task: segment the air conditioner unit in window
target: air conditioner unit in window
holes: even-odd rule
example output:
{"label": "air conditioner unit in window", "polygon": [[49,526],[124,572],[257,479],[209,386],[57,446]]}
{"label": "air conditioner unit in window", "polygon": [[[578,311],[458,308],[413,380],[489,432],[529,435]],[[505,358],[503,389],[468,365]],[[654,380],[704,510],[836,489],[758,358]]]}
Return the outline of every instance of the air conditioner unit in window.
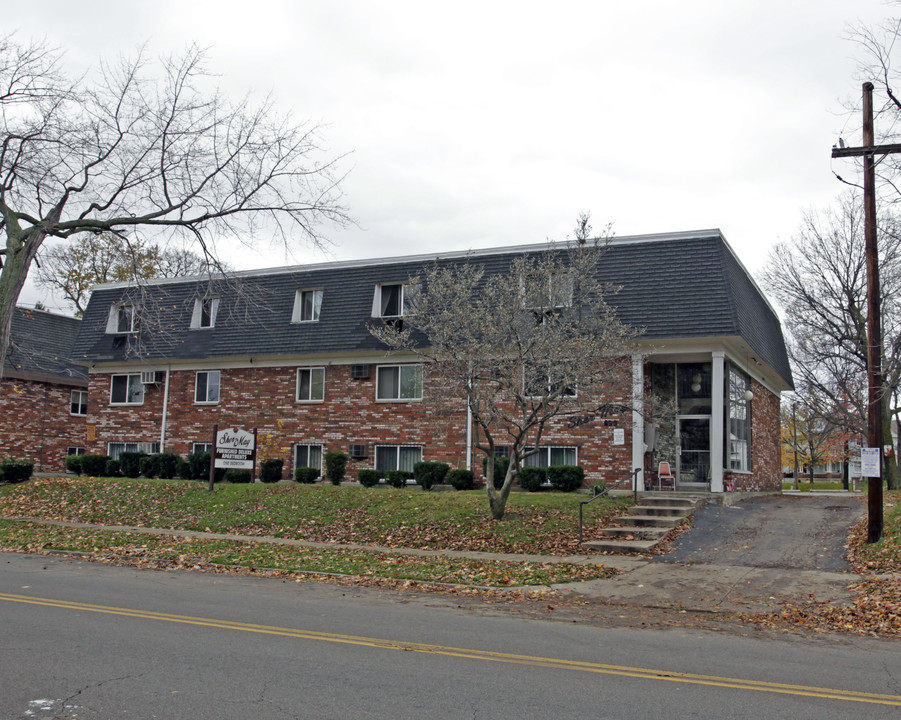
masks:
{"label": "air conditioner unit in window", "polygon": [[141,371],[140,378],[142,384],[153,384],[163,381],[163,371],[149,370],[151,371]]}
{"label": "air conditioner unit in window", "polygon": [[367,458],[367,446],[363,444],[351,444],[349,447],[349,453],[352,459],[357,459]]}
{"label": "air conditioner unit in window", "polygon": [[352,379],[366,379],[370,378],[371,371],[370,368],[371,366],[367,364],[362,364],[358,365],[352,365],[351,371]]}

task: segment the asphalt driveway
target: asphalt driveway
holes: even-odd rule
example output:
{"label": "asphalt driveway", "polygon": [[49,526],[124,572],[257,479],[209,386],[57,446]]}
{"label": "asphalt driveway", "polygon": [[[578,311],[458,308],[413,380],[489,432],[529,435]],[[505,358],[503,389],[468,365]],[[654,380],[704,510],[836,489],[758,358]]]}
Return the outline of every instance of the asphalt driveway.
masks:
{"label": "asphalt driveway", "polygon": [[865,498],[858,496],[829,496],[806,494],[800,496],[775,495],[748,499],[731,506],[708,504],[695,511],[692,529],[675,542],[673,552],[654,558],[660,562],[842,572],[850,569],[845,559],[847,534],[852,525],[866,513]]}

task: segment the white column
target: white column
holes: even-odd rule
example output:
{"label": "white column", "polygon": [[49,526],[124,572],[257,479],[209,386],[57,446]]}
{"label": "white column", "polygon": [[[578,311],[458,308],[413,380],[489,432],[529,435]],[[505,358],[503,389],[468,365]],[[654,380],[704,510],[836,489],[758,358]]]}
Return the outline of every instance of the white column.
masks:
{"label": "white column", "polygon": [[643,470],[633,478],[633,489],[640,491],[644,490],[644,455],[645,451],[644,430],[644,357],[637,354],[632,356],[632,367],[633,375],[632,382],[632,466],[629,470],[630,473],[636,469]]}
{"label": "white column", "polygon": [[723,493],[724,489],[723,471],[724,467],[724,400],[725,386],[724,355],[722,351],[712,352],[711,401],[712,401],[710,427],[710,444],[711,492]]}

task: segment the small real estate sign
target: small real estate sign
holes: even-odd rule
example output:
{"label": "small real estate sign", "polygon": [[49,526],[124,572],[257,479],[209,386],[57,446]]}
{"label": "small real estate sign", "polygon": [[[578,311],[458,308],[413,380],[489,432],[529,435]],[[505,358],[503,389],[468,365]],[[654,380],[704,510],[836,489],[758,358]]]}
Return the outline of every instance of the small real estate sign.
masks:
{"label": "small real estate sign", "polygon": [[861,469],[863,477],[870,477],[877,478],[881,477],[881,463],[880,448],[861,448]]}
{"label": "small real estate sign", "polygon": [[214,467],[219,468],[253,470],[255,457],[255,433],[239,428],[229,428],[224,430],[216,431],[214,454]]}

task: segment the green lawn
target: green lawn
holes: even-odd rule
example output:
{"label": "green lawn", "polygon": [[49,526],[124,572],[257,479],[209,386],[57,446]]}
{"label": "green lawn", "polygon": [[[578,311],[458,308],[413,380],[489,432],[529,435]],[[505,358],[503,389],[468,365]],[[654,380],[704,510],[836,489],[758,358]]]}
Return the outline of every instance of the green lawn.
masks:
{"label": "green lawn", "polygon": [[[356,486],[219,484],[211,494],[203,483],[183,481],[77,478],[35,478],[25,483],[0,487],[0,517],[233,533],[252,537],[265,535],[311,541],[402,548],[446,549],[548,555],[578,553],[578,508],[585,495],[554,493],[516,493],[511,495],[506,518],[498,523],[490,519],[485,491],[455,492],[424,492],[417,487],[364,489]],[[67,549],[138,558],[162,559],[177,564],[206,562],[378,577],[507,586],[550,583],[605,576],[607,569],[564,564],[476,561],[413,557],[385,551],[299,548],[238,541],[187,539],[156,535],[54,527],[44,524],[8,520],[0,522],[0,545],[8,549],[27,550]],[[604,498],[585,507],[586,535],[610,522],[610,518],[627,510],[632,498]]]}

